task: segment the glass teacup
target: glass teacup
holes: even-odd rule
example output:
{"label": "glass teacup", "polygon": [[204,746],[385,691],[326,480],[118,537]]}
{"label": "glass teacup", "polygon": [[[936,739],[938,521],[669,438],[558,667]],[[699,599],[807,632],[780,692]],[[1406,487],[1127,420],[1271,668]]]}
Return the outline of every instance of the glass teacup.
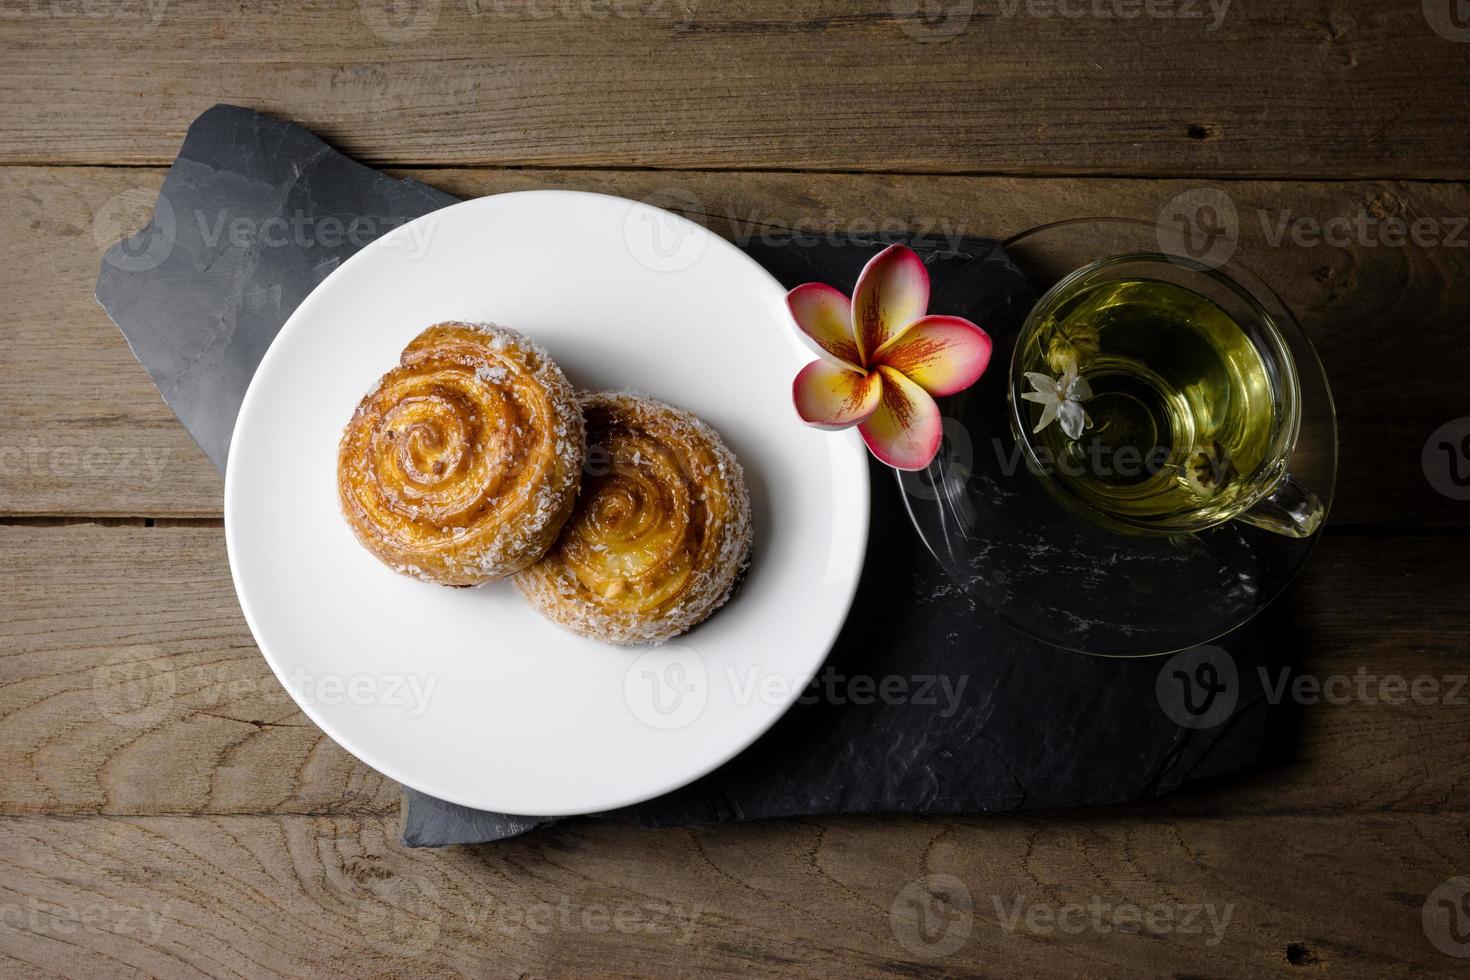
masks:
{"label": "glass teacup", "polygon": [[1101,526],[1135,532],[1190,533],[1237,519],[1286,537],[1307,538],[1320,526],[1326,510],[1316,495],[1289,473],[1302,419],[1297,364],[1271,313],[1252,293],[1219,270],[1179,256],[1140,252],[1098,260],[1062,278],[1043,295],[1025,320],[1014,347],[1008,389],[1012,428],[1028,467],[1060,503]]}

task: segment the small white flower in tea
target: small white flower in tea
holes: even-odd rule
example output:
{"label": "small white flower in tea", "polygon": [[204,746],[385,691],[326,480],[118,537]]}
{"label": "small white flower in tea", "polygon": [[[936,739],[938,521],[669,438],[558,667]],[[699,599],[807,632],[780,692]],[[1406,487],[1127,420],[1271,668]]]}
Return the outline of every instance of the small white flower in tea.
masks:
{"label": "small white flower in tea", "polygon": [[1085,428],[1093,424],[1080,402],[1092,398],[1090,386],[1086,379],[1079,375],[1074,364],[1069,364],[1060,379],[1054,379],[1038,372],[1026,372],[1025,377],[1034,390],[1022,394],[1021,398],[1043,405],[1043,412],[1033,432],[1039,432],[1054,421],[1059,420],[1062,429],[1070,439],[1078,439]]}

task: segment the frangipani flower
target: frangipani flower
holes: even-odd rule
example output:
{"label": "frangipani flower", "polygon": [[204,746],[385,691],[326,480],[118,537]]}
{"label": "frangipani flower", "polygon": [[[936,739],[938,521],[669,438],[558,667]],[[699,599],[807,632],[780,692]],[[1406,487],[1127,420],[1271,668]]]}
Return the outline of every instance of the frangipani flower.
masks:
{"label": "frangipani flower", "polygon": [[1086,426],[1091,426],[1091,420],[1080,403],[1092,397],[1092,392],[1088,381],[1078,374],[1075,363],[1068,363],[1061,379],[1053,379],[1038,372],[1025,372],[1025,378],[1035,390],[1023,393],[1021,398],[1043,405],[1043,412],[1033,432],[1039,432],[1055,420],[1059,420],[1061,427],[1067,436],[1074,440],[1078,439]]}
{"label": "frangipani flower", "polygon": [[921,470],[936,456],[942,440],[941,416],[933,396],[951,395],[970,386],[985,372],[993,344],[984,330],[962,317],[926,315],[930,290],[929,275],[917,253],[896,243],[871,259],[860,274],[851,300],[834,287],[814,282],[798,286],[789,293],[786,301],[796,323],[825,356],[805,366],[793,382],[793,399],[798,414],[806,424],[829,429],[843,429],[857,425],[869,449],[881,462],[900,470]]}

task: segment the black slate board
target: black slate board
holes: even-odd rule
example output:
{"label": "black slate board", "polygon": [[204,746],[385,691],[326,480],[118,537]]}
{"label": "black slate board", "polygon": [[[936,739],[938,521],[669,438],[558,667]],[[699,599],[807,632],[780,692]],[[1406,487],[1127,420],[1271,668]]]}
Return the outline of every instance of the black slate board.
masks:
{"label": "black slate board", "polygon": [[[906,515],[892,471],[873,462],[873,515],[868,557],[853,612],[813,687],[761,740],[723,768],[670,795],[604,816],[658,825],[828,813],[997,811],[1119,802],[1166,794],[1189,782],[1240,771],[1259,756],[1266,735],[1267,709],[1256,666],[1266,663],[1265,650],[1250,627],[1178,659],[1122,661],[1082,657],[1028,640],[975,607],[923,548]],[[410,180],[396,180],[342,156],[303,128],[223,104],[196,119],[165,182],[150,226],[106,253],[96,294],[191,435],[222,470],[240,401],[261,355],[295,306],[338,264],[375,236],[456,199]],[[986,325],[1024,316],[1034,296],[995,243],[981,238],[938,244],[895,235],[861,239],[796,239],[774,232],[740,246],[789,286],[818,279],[849,291],[865,260],[891,240],[908,240],[924,257],[933,278],[932,311],[967,315]],[[407,790],[402,840],[413,847],[487,841],[525,832],[546,820],[470,810]],[[1226,687],[1196,712],[1186,709],[1171,685],[1224,676]]]}

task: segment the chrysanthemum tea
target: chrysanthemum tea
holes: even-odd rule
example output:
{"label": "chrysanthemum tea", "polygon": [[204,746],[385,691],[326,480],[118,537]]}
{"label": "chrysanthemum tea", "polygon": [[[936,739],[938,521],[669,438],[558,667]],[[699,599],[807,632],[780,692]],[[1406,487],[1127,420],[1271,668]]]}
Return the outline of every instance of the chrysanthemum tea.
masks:
{"label": "chrysanthemum tea", "polygon": [[[1295,375],[1270,320],[1244,325],[1209,297],[1178,283],[1144,276],[1094,277],[1093,282],[1078,274],[1060,284],[1040,302],[1018,341],[1012,379],[1017,426],[1036,464],[1062,491],[1061,498],[1114,524],[1171,532],[1200,529],[1238,516],[1283,533],[1310,533],[1320,516],[1307,515],[1309,526],[1274,514],[1257,515],[1244,513],[1274,491],[1285,476],[1285,458],[1296,428]],[[1142,257],[1126,257],[1144,272]]]}

